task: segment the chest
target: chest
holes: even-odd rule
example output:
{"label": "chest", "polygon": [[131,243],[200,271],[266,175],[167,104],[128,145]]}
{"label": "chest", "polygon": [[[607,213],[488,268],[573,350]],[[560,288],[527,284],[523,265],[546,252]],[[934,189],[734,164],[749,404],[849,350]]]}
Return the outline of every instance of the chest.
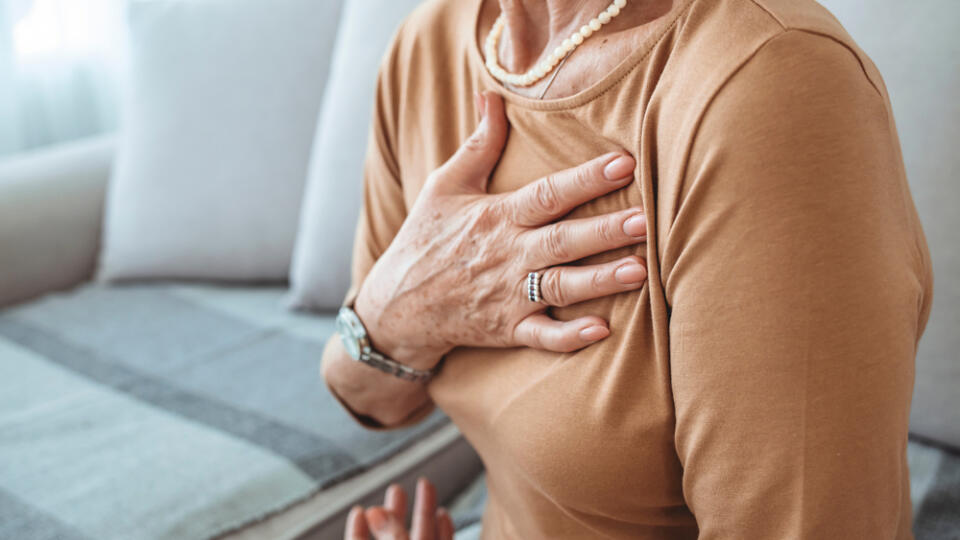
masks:
{"label": "chest", "polygon": [[[666,356],[658,348],[668,336],[665,321],[654,320],[649,287],[642,290],[550,310],[551,316],[564,321],[588,314],[608,319],[613,334],[604,341],[575,353],[561,354],[525,349],[457,349],[447,356],[442,374],[431,384],[431,396],[476,447],[487,464],[489,474],[497,476],[512,506],[546,505],[594,515],[615,515],[624,522],[643,518],[644,509],[662,508],[681,501],[678,478],[680,474],[673,447],[673,410]],[[606,152],[623,148],[635,154],[640,143],[625,130],[607,137],[575,115],[559,113],[552,115],[513,114],[507,146],[490,182],[490,192],[509,192],[550,173],[579,164]],[[577,208],[563,220],[599,215],[644,204],[639,175],[633,184]],[[646,243],[592,256],[575,264],[602,262],[635,253],[649,259]]]}

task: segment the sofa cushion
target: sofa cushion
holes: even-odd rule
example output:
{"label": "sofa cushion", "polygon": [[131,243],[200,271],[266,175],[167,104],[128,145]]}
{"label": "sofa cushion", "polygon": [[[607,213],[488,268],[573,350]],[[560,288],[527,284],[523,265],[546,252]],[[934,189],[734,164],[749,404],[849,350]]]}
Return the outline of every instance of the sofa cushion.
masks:
{"label": "sofa cushion", "polygon": [[286,281],[316,118],[321,101],[338,18],[340,0],[249,0],[182,2],[135,0],[129,3],[130,49],[117,160],[109,191],[100,277],[110,280],[154,277],[255,281]]}
{"label": "sofa cushion", "polygon": [[960,219],[955,205],[960,197],[960,184],[955,181],[960,166],[960,152],[956,151],[956,141],[960,140],[960,107],[955,106],[960,87],[956,60],[960,55],[960,2],[925,0],[910,2],[883,0],[866,3],[861,0],[822,0],[876,64],[883,76],[891,99],[911,188],[929,245],[935,279],[935,294],[930,318],[918,350],[915,390],[911,414],[911,431],[960,450],[960,334],[960,247],[957,241]]}
{"label": "sofa cushion", "polygon": [[403,18],[418,4],[420,0],[369,0],[345,3],[331,71],[331,75],[318,123],[290,278],[292,304],[299,308],[328,309],[341,305],[350,282],[350,263],[354,234],[362,199],[363,165],[374,100],[378,66],[392,36]]}
{"label": "sofa cushion", "polygon": [[0,308],[56,289],[73,287],[92,276],[99,249],[104,196],[113,156],[114,140],[112,136],[100,136],[46,148],[7,159],[0,162],[0,283]]}
{"label": "sofa cushion", "polygon": [[72,537],[101,538],[206,538],[274,513],[373,467],[449,422],[439,411],[414,428],[393,432],[371,432],[357,425],[327,391],[318,371],[323,342],[333,332],[333,316],[300,316],[283,309],[283,289],[157,284],[114,287],[92,285],[0,312],[0,538]]}
{"label": "sofa cushion", "polygon": [[911,440],[908,445],[908,458],[911,477],[911,496],[914,519],[913,530],[918,540],[955,540],[960,530],[960,455],[938,446],[928,444],[918,440]]}

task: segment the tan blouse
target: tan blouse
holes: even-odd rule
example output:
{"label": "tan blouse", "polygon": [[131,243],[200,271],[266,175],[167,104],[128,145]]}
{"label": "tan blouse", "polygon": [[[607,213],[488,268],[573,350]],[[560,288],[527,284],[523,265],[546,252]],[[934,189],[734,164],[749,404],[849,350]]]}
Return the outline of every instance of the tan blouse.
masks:
{"label": "tan blouse", "polygon": [[811,0],[677,0],[670,13],[653,21],[631,55],[593,85],[571,97],[540,101],[507,92],[485,71],[475,36],[480,0],[428,0],[404,23],[382,65],[365,179],[365,206],[356,239],[351,300],[367,272],[395,235],[428,174],[446,160],[477,125],[472,93],[491,89],[504,93],[511,129],[505,152],[490,184],[493,192],[511,191],[546,174],[623,147],[638,160],[635,183],[574,210],[571,219],[642,205],[649,218],[649,242],[582,260],[591,264],[636,253],[647,259],[650,280],[641,290],[550,311],[561,321],[593,313],[611,321],[611,337],[570,355],[523,349],[458,348],[449,354],[428,392],[476,448],[488,469],[489,500],[483,523],[483,538],[608,538],[863,539],[912,537],[906,446],[916,347],[931,308],[932,278],[927,247],[910,194],[887,93],[877,69],[827,11]]}

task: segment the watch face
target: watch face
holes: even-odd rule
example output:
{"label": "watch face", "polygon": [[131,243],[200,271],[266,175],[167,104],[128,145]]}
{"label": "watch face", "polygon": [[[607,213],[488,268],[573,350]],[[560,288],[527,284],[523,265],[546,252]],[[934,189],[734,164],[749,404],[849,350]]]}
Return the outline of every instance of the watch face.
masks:
{"label": "watch face", "polygon": [[342,314],[336,318],[336,325],[337,331],[340,336],[344,347],[349,355],[355,359],[359,358],[360,354],[360,349],[358,340],[353,328],[348,319]]}

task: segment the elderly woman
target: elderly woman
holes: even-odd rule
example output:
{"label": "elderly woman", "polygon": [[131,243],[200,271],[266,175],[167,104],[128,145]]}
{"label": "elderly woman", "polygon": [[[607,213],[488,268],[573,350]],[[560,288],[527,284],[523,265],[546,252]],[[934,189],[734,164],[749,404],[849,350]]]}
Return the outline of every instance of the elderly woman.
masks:
{"label": "elderly woman", "polygon": [[[916,346],[929,314],[932,286],[929,255],[906,180],[888,97],[878,71],[829,13],[810,0],[442,0],[429,0],[403,24],[382,66],[366,174],[365,209],[357,232],[352,289],[324,357],[324,375],[330,388],[359,421],[376,430],[411,425],[439,405],[478,451],[487,469],[489,496],[483,522],[483,538],[857,538],[911,538],[911,511],[905,450]],[[393,487],[384,506],[353,511],[347,538],[404,538],[405,494]],[[427,483],[421,482],[414,511],[413,538],[450,538],[453,529]]]}

